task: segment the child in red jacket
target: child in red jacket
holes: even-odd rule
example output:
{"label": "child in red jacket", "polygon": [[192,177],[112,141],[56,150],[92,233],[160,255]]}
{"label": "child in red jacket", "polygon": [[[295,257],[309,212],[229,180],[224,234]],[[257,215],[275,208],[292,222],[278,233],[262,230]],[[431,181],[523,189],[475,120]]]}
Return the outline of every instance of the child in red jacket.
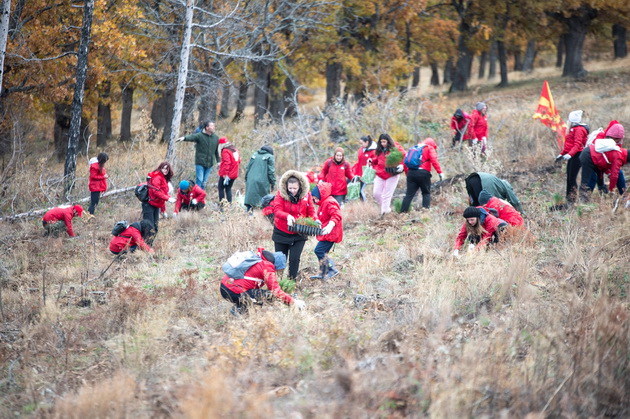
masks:
{"label": "child in red jacket", "polygon": [[238,151],[233,144],[228,141],[226,137],[219,138],[219,151],[221,155],[221,160],[218,173],[219,175],[218,187],[219,201],[221,201],[225,198],[230,204],[232,201],[232,194],[231,189],[238,176],[241,159]]}
{"label": "child in red jacket", "polygon": [[176,217],[180,210],[188,210],[199,211],[205,207],[205,202],[206,192],[193,182],[186,180],[182,180],[179,185],[173,216]]}
{"label": "child in red jacket", "polygon": [[334,268],[334,262],[328,255],[334,244],[342,241],[343,237],[343,230],[341,210],[339,204],[331,194],[332,187],[329,183],[321,182],[311,193],[315,202],[318,200],[319,208],[318,217],[323,226],[322,231],[322,235],[317,236],[318,243],[315,248],[314,251],[319,261],[320,271],[318,275],[311,276],[311,279],[328,279],[340,274],[338,270]]}
{"label": "child in red jacket", "polygon": [[105,170],[105,164],[109,158],[107,154],[103,152],[100,152],[97,157],[90,159],[89,163],[90,165],[89,185],[90,195],[90,205],[88,209],[89,214],[94,214],[95,207],[98,205],[101,193],[105,192],[107,189],[107,180],[108,176]]}
{"label": "child in red jacket", "polygon": [[464,211],[463,215],[466,220],[459,233],[456,239],[453,255],[457,257],[462,246],[467,238],[470,242],[469,248],[473,248],[480,249],[490,243],[499,243],[499,232],[508,225],[506,222],[490,214],[482,207],[474,207],[470,206]]}
{"label": "child in red jacket", "polygon": [[81,217],[84,211],[81,205],[75,205],[73,206],[62,206],[53,208],[46,212],[42,219],[42,223],[45,230],[45,237],[50,235],[57,237],[64,227],[70,237],[75,237],[72,224],[72,218],[76,216]]}

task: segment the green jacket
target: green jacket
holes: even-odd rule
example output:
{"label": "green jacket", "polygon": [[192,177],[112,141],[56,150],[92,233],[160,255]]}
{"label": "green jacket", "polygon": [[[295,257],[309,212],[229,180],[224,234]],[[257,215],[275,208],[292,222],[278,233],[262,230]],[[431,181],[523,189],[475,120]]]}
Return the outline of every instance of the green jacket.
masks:
{"label": "green jacket", "polygon": [[247,166],[245,175],[246,191],[244,200],[244,204],[259,208],[261,200],[265,195],[269,194],[276,184],[275,165],[275,161],[272,148],[268,146],[264,146],[259,150],[253,154]]}
{"label": "green jacket", "polygon": [[514,192],[510,183],[491,174],[481,172],[477,172],[480,178],[483,189],[491,193],[492,195],[506,200],[513,205],[516,210],[522,213],[523,211],[521,204]]}
{"label": "green jacket", "polygon": [[184,141],[192,142],[196,143],[195,161],[195,165],[200,165],[207,168],[213,167],[215,162],[220,162],[220,156],[218,150],[219,139],[216,133],[209,135],[202,131],[198,133],[185,136]]}

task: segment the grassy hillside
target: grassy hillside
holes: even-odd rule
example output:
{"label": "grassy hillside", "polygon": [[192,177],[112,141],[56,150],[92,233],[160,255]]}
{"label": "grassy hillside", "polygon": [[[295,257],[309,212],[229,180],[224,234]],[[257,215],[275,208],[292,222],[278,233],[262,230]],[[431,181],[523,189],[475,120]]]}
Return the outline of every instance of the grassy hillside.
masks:
{"label": "grassy hillside", "polygon": [[[338,108],[317,130],[305,123],[294,129],[271,126],[254,130],[247,124],[219,129],[239,146],[245,159],[266,140],[308,137],[310,142],[276,149],[278,174],[298,164],[303,171],[322,161],[334,149],[326,134],[335,123],[347,132],[346,155],[355,158],[359,134],[389,132],[406,146],[430,134],[439,142],[440,161],[449,179],[433,195],[432,209],[379,219],[377,204],[352,202],[343,207],[345,238],[332,252],[342,274],[327,282],[307,279],[316,269],[313,238],[304,249],[298,293],[307,303],[307,312],[296,313],[278,302],[255,309],[248,317],[234,318],[218,292],[222,262],[235,251],[272,246],[270,224],[259,214],[248,216],[236,206],[219,213],[212,205],[203,212],[161,222],[154,257],[140,252],[115,263],[107,248],[114,221],[138,219],[141,205],[131,194],[101,201],[95,220],[75,222],[78,239],[42,237],[39,219],[1,224],[0,417],[18,416],[57,417],[413,417],[546,417],[628,416],[630,403],[628,292],[629,277],[624,263],[630,255],[630,232],[627,211],[611,212],[612,199],[595,195],[593,202],[563,213],[546,211],[564,192],[564,167],[552,163],[557,151],[552,134],[532,118],[542,83],[535,79],[501,91],[482,87],[471,95],[419,97],[379,97],[363,108]],[[467,203],[462,176],[474,170],[486,170],[510,180],[524,205],[529,233],[510,234],[505,243],[487,251],[451,258],[452,248]],[[550,79],[554,99],[564,114],[581,107],[592,127],[605,126],[611,118],[630,122],[628,72],[599,72],[580,83]],[[458,106],[469,108],[479,99],[488,102],[492,152],[487,162],[476,161],[469,153],[450,150],[449,118]],[[117,187],[133,184],[158,164],[165,148],[139,137],[131,147],[112,146],[108,171]],[[61,172],[55,165],[35,160],[14,175],[10,186],[16,206],[27,210],[56,193],[54,182],[33,187],[33,177]],[[192,148],[179,147],[179,176],[192,176]],[[82,164],[77,196],[85,196],[87,166]],[[404,194],[404,176],[396,193]],[[244,189],[240,178],[235,189]]]}

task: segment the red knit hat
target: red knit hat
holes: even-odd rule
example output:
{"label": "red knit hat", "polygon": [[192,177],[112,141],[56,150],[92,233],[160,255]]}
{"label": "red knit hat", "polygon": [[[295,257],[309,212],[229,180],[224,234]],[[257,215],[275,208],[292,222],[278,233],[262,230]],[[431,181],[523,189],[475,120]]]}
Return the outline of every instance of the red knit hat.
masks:
{"label": "red knit hat", "polygon": [[225,137],[221,137],[219,140],[219,144],[224,144],[228,143],[228,139]]}
{"label": "red knit hat", "polygon": [[79,217],[83,217],[82,216],[83,211],[84,211],[82,206],[78,205],[74,205],[73,208],[74,211],[76,211]]}
{"label": "red knit hat", "polygon": [[617,123],[617,124],[612,125],[606,132],[606,136],[611,138],[618,139],[623,139],[625,135],[625,131],[623,126],[622,125]]}

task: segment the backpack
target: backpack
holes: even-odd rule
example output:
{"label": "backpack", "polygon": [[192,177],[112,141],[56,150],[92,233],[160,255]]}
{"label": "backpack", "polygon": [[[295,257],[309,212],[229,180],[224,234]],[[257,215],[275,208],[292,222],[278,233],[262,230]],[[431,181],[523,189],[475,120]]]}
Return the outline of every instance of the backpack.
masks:
{"label": "backpack", "polygon": [[253,251],[245,251],[243,252],[237,252],[230,256],[226,262],[222,265],[223,272],[229,277],[233,279],[247,279],[259,282],[263,282],[261,279],[249,277],[245,277],[245,272],[254,265],[262,261],[262,258]]}
{"label": "backpack", "polygon": [[423,151],[426,145],[425,143],[421,145],[417,145],[409,149],[407,153],[403,162],[405,166],[406,166],[410,169],[419,169],[422,163],[422,159]]}
{"label": "backpack", "polygon": [[142,202],[148,202],[150,198],[149,193],[149,188],[157,189],[159,189],[149,184],[150,179],[149,179],[145,182],[138,184],[135,188],[134,192],[136,197]]}
{"label": "backpack", "polygon": [[604,129],[600,127],[596,130],[590,133],[587,138],[586,147],[590,146],[595,140],[599,134],[604,132]]}
{"label": "backpack", "polygon": [[129,223],[125,220],[121,221],[116,222],[111,232],[113,236],[121,236],[119,235],[129,227]]}

